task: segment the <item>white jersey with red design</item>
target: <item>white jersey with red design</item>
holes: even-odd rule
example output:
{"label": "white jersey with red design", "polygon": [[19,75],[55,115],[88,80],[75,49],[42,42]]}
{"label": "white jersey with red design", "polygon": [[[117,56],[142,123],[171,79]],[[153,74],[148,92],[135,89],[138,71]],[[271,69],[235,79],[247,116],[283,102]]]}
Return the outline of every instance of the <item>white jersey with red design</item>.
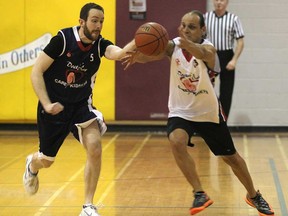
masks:
{"label": "white jersey with red design", "polygon": [[[220,72],[220,69],[217,54],[215,54],[217,60],[213,69],[209,69],[203,61],[192,56],[190,60],[185,57],[182,49],[178,46],[179,42],[179,38],[174,38],[175,47],[171,57],[170,74],[169,101],[168,105],[169,109],[169,113],[168,117],[180,117],[189,121],[204,122],[210,122],[219,123],[219,103],[212,83],[209,76],[215,72]],[[207,40],[203,40],[202,44],[212,44]]]}

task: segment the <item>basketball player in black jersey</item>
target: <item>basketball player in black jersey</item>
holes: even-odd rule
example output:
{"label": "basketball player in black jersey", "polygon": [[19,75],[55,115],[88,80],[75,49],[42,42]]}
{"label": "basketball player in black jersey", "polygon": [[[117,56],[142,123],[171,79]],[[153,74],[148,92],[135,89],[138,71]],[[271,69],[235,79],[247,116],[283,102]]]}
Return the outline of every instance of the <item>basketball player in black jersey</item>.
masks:
{"label": "basketball player in black jersey", "polygon": [[24,186],[27,192],[31,195],[37,192],[39,185],[38,177],[37,175],[40,169],[50,167],[53,163],[58,151],[69,133],[71,132],[78,141],[82,144],[86,151],[87,156],[87,160],[85,168],[85,198],[83,207],[80,215],[98,216],[97,210],[93,202],[93,198],[95,193],[100,172],[101,162],[101,136],[106,132],[106,126],[101,113],[92,105],[92,92],[98,70],[103,56],[111,60],[120,60],[125,55],[127,51],[135,49],[135,44],[130,42],[123,49],[115,45],[110,41],[101,36],[101,32],[104,20],[104,9],[99,5],[92,3],[88,3],[82,7],[80,14],[79,26],[62,29],[51,40],[37,60],[32,70],[31,77],[33,87],[35,92],[39,99],[37,115],[37,122],[39,134],[39,151],[28,156],[26,162],[26,168],[23,177]]}

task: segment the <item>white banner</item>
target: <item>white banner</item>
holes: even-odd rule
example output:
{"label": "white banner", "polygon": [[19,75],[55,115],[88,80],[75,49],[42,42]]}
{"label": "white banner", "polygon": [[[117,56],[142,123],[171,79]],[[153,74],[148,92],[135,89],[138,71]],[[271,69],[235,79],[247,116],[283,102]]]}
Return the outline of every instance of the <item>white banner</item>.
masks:
{"label": "white banner", "polygon": [[35,40],[17,49],[10,51],[6,53],[0,54],[0,75],[6,73],[12,72],[23,69],[30,66],[34,65],[35,62],[40,53],[45,47],[49,42],[52,36],[50,33],[47,33]]}

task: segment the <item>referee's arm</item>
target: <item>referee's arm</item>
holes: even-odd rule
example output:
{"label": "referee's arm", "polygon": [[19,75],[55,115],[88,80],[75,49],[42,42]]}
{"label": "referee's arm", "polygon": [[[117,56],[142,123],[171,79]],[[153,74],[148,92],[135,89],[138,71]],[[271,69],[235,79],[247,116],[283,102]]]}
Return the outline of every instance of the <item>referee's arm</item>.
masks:
{"label": "referee's arm", "polygon": [[229,63],[227,64],[226,69],[229,70],[233,70],[237,67],[236,66],[238,59],[240,56],[243,50],[244,46],[244,37],[243,37],[236,39],[236,44],[234,53],[233,57]]}

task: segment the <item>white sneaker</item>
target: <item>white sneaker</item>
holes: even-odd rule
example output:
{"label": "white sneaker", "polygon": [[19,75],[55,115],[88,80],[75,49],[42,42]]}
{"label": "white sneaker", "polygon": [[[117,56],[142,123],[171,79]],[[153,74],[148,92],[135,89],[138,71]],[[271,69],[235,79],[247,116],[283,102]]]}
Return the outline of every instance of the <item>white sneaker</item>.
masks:
{"label": "white sneaker", "polygon": [[94,205],[90,204],[91,205],[83,205],[83,207],[81,212],[79,216],[100,216],[97,211],[97,209]]}
{"label": "white sneaker", "polygon": [[26,160],[25,173],[24,171],[23,180],[24,187],[26,191],[29,195],[31,195],[35,194],[38,190],[39,186],[39,182],[37,174],[32,174],[29,169],[29,166],[32,160],[33,155],[29,155]]}

